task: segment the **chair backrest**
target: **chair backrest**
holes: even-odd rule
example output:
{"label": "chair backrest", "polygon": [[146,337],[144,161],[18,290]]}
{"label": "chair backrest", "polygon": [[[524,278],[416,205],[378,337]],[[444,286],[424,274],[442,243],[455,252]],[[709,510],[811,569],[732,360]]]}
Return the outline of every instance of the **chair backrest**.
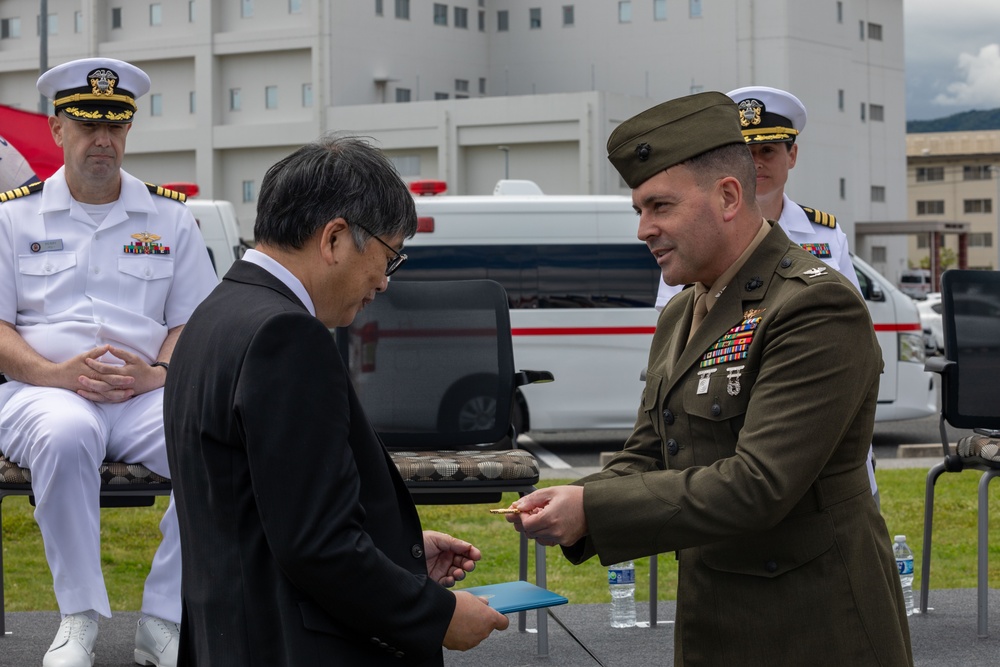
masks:
{"label": "chair backrest", "polygon": [[954,366],[944,377],[942,396],[942,410],[948,422],[957,428],[975,428],[1000,429],[1000,398],[997,393],[997,386],[1000,381],[1000,271],[948,270],[942,274],[942,322],[945,356]]}
{"label": "chair backrest", "polygon": [[388,448],[398,450],[466,449],[479,444],[496,442],[508,435],[515,385],[513,353],[507,297],[501,285],[491,280],[421,281],[394,282],[356,317],[344,336],[342,329],[337,341],[346,355],[352,380],[368,416]]}

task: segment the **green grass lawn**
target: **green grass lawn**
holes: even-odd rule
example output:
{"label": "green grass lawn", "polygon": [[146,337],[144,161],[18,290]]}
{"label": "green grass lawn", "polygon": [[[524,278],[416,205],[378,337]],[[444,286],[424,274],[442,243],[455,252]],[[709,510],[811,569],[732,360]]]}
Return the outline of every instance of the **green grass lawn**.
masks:
{"label": "green grass lawn", "polygon": [[[140,606],[143,581],[159,539],[158,524],[167,500],[160,497],[152,508],[103,509],[102,514],[102,562],[113,610],[137,610]],[[937,481],[932,588],[974,588],[976,584],[976,529],[978,472],[944,475]],[[3,501],[3,557],[7,611],[56,610],[56,606],[40,536],[26,497],[14,496]],[[473,542],[485,553],[475,572],[460,585],[479,585],[517,579],[518,536],[502,517],[488,514],[484,505],[419,506],[424,528],[440,530]],[[879,470],[878,475],[883,511],[890,535],[905,534],[915,553],[918,589],[922,539],[925,469]],[[608,602],[605,570],[596,559],[574,567],[563,559],[558,549],[549,549],[547,558],[548,588],[567,596],[574,603]],[[1000,495],[994,483],[990,507],[993,520],[990,535],[990,587],[1000,589]],[[659,556],[659,599],[673,599],[676,583],[677,564],[672,553]],[[636,562],[637,600],[648,600],[648,558]],[[504,507],[517,497],[511,494],[503,500]]]}

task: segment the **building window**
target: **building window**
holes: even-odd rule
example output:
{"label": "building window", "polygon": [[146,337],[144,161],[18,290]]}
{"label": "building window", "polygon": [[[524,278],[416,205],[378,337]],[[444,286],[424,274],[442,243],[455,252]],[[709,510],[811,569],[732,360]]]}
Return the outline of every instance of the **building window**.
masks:
{"label": "building window", "polygon": [[700,18],[702,15],[702,5],[701,0],[689,0],[689,10],[691,18]]}
{"label": "building window", "polygon": [[18,38],[21,36],[20,17],[13,17],[9,18],[0,19],[0,39],[9,39]]}
{"label": "building window", "polygon": [[886,190],[885,186],[871,185],[871,201],[875,203],[880,203],[885,202]]}
{"label": "building window", "polygon": [[232,88],[229,92],[229,96],[230,102],[229,106],[231,111],[240,111],[242,106],[241,99],[241,89],[237,88]]}
{"label": "building window", "polygon": [[244,180],[242,183],[242,199],[243,203],[249,203],[254,201],[255,197],[255,185],[253,180]]}
{"label": "building window", "polygon": [[[47,33],[49,35],[58,35],[58,14],[48,14],[46,23]],[[41,35],[40,20],[36,24],[36,35]]]}
{"label": "building window", "polygon": [[630,23],[632,19],[631,2],[630,0],[623,0],[618,2],[618,19],[619,23]]}
{"label": "building window", "polygon": [[478,82],[479,94],[482,95],[486,95],[486,77],[480,77]]}
{"label": "building window", "polygon": [[390,156],[389,158],[398,173],[401,177],[418,177],[421,175],[420,170],[420,156]]}
{"label": "building window", "polygon": [[868,25],[868,38],[871,40],[882,41],[882,24],[870,23]]}
{"label": "building window", "polygon": [[916,245],[917,249],[925,249],[929,248],[929,234],[923,233],[916,235]]}
{"label": "building window", "polygon": [[192,90],[189,94],[189,114],[196,114],[197,110],[196,97],[196,92]]}
{"label": "building window", "polygon": [[376,16],[384,16],[383,0],[375,0],[375,12]]}
{"label": "building window", "polygon": [[435,25],[447,26],[448,22],[447,18],[448,14],[448,7],[444,4],[434,3],[433,8],[433,21]]}
{"label": "building window", "polygon": [[162,25],[162,5],[159,3],[154,3],[149,6],[149,20],[151,26],[158,26]]}
{"label": "building window", "polygon": [[301,103],[303,108],[311,108],[313,105],[313,87],[311,83],[303,83],[301,89]]}
{"label": "building window", "polygon": [[435,92],[434,97],[435,100],[446,100],[450,98],[450,97],[449,93],[441,92]]}
{"label": "building window", "polygon": [[497,28],[498,32],[505,32],[509,30],[509,12],[506,10],[501,10],[497,12]]}
{"label": "building window", "polygon": [[265,108],[272,110],[278,108],[278,85],[270,85],[265,87]]}
{"label": "building window", "polygon": [[112,29],[120,29],[122,26],[122,8],[116,7],[112,8],[111,19],[111,25]]}
{"label": "building window", "polygon": [[411,90],[407,88],[395,88],[395,99],[397,103],[405,103],[411,101]]}
{"label": "building window", "polygon": [[843,1],[836,1],[836,12],[837,22],[841,24],[843,23]]}
{"label": "building window", "polygon": [[917,200],[917,215],[943,215],[945,206],[943,200]]}
{"label": "building window", "polygon": [[865,39],[865,25],[864,21],[859,21],[859,36],[862,41]]}
{"label": "building window", "polygon": [[575,21],[574,6],[572,5],[565,5],[562,7],[563,25],[564,27],[573,26]]}
{"label": "building window", "polygon": [[254,5],[253,4],[253,0],[241,0],[241,18],[249,18],[253,16]]}
{"label": "building window", "polygon": [[967,238],[969,247],[983,247],[988,248],[993,246],[992,236],[993,237],[992,232],[987,232],[983,233],[969,233]]}
{"label": "building window", "polygon": [[189,0],[188,5],[188,22],[193,24],[196,20],[196,0]]}
{"label": "building window", "polygon": [[838,89],[838,110],[842,112],[845,108],[845,91],[842,89]]}
{"label": "building window", "polygon": [[469,93],[469,81],[467,80],[455,79],[455,88],[456,92],[465,93]]}
{"label": "building window", "polygon": [[289,0],[288,5],[288,10],[289,14],[297,14],[301,13],[302,9],[302,4],[301,0]]}
{"label": "building window", "polygon": [[860,120],[865,123],[866,117],[866,105],[863,101],[860,105]]}
{"label": "building window", "polygon": [[410,4],[409,0],[395,0],[395,17],[398,19],[410,19]]}
{"label": "building window", "polygon": [[462,29],[468,29],[468,12],[467,8],[459,7],[454,7],[454,27]]}
{"label": "building window", "polygon": [[870,247],[871,259],[872,264],[884,264],[887,260],[887,248],[884,246],[874,246]]}
{"label": "building window", "polygon": [[846,178],[839,178],[839,195],[841,200],[846,200]]}
{"label": "building window", "polygon": [[163,116],[162,101],[162,94],[158,93],[151,94],[149,100],[151,116]]}
{"label": "building window", "polygon": [[539,29],[542,27],[541,8],[530,8],[529,11],[529,29]]}
{"label": "building window", "polygon": [[884,121],[884,105],[871,104],[869,110],[870,120],[874,122],[879,122]]}
{"label": "building window", "polygon": [[963,180],[991,180],[991,167],[988,165],[967,165],[963,167]]}
{"label": "building window", "polygon": [[964,209],[964,213],[968,214],[983,213],[987,214],[992,213],[992,199],[967,199],[963,201]]}
{"label": "building window", "polygon": [[478,30],[481,32],[485,32],[485,11],[479,9],[478,14]]}
{"label": "building window", "polygon": [[667,19],[667,13],[666,0],[654,0],[653,5],[654,21],[662,21]]}
{"label": "building window", "polygon": [[944,181],[944,166],[938,166],[936,167],[920,167],[916,168],[916,182],[939,181]]}

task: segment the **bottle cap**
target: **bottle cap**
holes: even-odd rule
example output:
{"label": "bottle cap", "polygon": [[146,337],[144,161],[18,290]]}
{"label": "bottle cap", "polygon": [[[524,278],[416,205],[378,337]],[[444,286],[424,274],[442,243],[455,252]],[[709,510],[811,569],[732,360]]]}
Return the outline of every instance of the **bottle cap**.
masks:
{"label": "bottle cap", "polygon": [[902,542],[906,540],[906,539],[905,535],[897,535],[894,537],[894,541],[898,542]]}

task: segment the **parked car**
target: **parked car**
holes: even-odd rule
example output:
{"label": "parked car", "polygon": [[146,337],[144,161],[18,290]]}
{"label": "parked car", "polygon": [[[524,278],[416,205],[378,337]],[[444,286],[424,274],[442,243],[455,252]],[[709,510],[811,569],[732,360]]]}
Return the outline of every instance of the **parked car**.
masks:
{"label": "parked car", "polygon": [[931,272],[925,269],[911,269],[902,272],[898,287],[906,295],[914,298],[921,299],[933,291],[932,283]]}
{"label": "parked car", "polygon": [[915,301],[919,312],[928,354],[943,354],[944,340],[942,326],[942,308],[941,293],[933,292],[926,295],[925,299]]}

